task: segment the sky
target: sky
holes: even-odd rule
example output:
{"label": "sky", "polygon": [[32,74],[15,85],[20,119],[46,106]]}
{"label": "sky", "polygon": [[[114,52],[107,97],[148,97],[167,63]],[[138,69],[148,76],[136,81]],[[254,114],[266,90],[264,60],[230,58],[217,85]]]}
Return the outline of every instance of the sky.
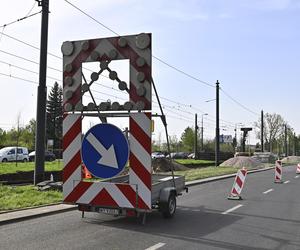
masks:
{"label": "sky", "polygon": [[[62,73],[61,46],[64,41],[71,41],[116,36],[99,22],[120,35],[130,35],[145,32],[152,33],[152,54],[161,59],[164,63],[152,58],[152,74],[167,118],[169,134],[179,138],[187,126],[194,126],[194,117],[197,112],[199,128],[203,117],[204,138],[213,139],[215,129],[215,82],[220,81],[220,104],[221,134],[234,135],[234,128],[242,126],[253,127],[254,122],[259,120],[260,111],[279,114],[300,135],[300,120],[298,106],[300,87],[299,72],[300,44],[300,1],[296,0],[199,0],[175,1],[113,0],[94,1],[90,0],[68,0],[73,4],[98,21],[93,20],[74,8],[66,0],[50,0],[48,51],[57,58],[48,54],[47,85],[49,91],[56,80],[61,85]],[[41,10],[34,0],[17,1],[18,9],[10,0],[2,0],[0,12],[0,128],[7,130],[16,126],[19,114],[22,126],[28,124],[29,120],[36,117],[36,109],[38,74],[39,50],[28,46],[11,38],[12,37],[38,48],[40,44],[41,14],[38,14],[4,27],[4,25]],[[122,101],[124,96],[111,81],[104,77],[100,79],[96,89],[104,94],[95,93],[97,99]],[[128,79],[128,62],[117,63],[113,65],[122,79]],[[155,119],[154,140],[164,140],[164,130],[160,121]],[[123,129],[127,126],[127,121],[108,120]],[[86,119],[85,130],[99,121]],[[250,133],[250,143],[256,142],[255,131]],[[159,111],[156,103],[153,109],[154,114]],[[92,70],[96,65],[87,65]],[[166,63],[178,69],[169,67]]]}

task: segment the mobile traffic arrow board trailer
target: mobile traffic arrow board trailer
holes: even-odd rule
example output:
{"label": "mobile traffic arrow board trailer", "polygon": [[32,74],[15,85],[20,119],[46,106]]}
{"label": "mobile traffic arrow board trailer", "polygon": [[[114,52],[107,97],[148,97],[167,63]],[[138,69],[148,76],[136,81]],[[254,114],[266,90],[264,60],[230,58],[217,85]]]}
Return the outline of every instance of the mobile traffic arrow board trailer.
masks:
{"label": "mobile traffic arrow board trailer", "polygon": [[[185,188],[184,176],[176,176],[156,175],[152,174],[151,151],[152,88],[151,63],[151,34],[143,34],[77,41],[67,41],[62,44],[63,62],[63,94],[64,98],[63,105],[64,110],[63,129],[63,158],[64,162],[63,179],[63,194],[65,203],[78,204],[81,211],[90,211],[103,212],[121,215],[129,215],[151,212],[153,208],[159,208],[165,217],[171,217],[176,211],[176,198]],[[92,84],[96,82],[101,74],[106,71],[109,73],[109,78],[118,83],[119,90],[129,93],[128,101],[123,104],[111,101],[96,103],[93,93]],[[120,80],[116,71],[111,70],[110,65],[111,60],[129,59],[130,68],[129,77],[129,84]],[[125,137],[120,129],[112,124],[107,123],[107,118],[124,117],[129,118],[129,139]],[[82,72],[82,64],[89,62],[99,62],[99,71],[91,74],[89,83]],[[82,129],[82,119],[93,116],[100,118],[101,122],[89,130],[83,136]],[[101,178],[101,181],[84,181],[82,174],[82,164],[86,167],[93,176]],[[89,94],[93,102],[84,105],[82,98]],[[127,163],[129,158],[129,174],[124,175],[124,168]]]}

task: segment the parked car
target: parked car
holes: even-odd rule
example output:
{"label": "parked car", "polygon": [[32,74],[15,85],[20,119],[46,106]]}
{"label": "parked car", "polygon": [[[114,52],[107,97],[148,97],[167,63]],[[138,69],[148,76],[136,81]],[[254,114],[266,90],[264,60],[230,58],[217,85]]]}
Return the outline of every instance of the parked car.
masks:
{"label": "parked car", "polygon": [[172,159],[187,159],[189,154],[185,152],[177,152],[175,153],[171,153],[170,155]]}
{"label": "parked car", "polygon": [[165,155],[163,153],[159,152],[153,152],[151,155],[151,157],[152,159],[165,158]]}
{"label": "parked car", "polygon": [[195,153],[192,153],[188,155],[188,159],[195,159]]}
{"label": "parked car", "polygon": [[[45,151],[45,161],[52,161],[56,160],[56,157],[54,153],[50,151]],[[30,161],[34,161],[35,159],[35,151],[31,151],[33,152],[29,153],[29,159]]]}
{"label": "parked car", "polygon": [[28,149],[24,147],[5,147],[0,150],[0,162],[5,162],[20,161],[25,162],[29,161]]}

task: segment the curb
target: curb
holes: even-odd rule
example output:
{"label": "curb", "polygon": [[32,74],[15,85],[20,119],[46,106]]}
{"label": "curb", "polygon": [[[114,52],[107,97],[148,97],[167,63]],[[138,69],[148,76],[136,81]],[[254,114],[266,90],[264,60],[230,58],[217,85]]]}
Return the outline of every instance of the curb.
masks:
{"label": "curb", "polygon": [[[77,209],[77,205],[66,205],[62,203],[58,203],[60,204],[53,204],[45,206],[41,206],[32,208],[28,208],[17,210],[12,211],[8,211],[0,213],[0,221],[0,225],[8,224],[12,223],[40,217],[52,215],[70,211],[75,210]],[[188,187],[204,184],[210,182],[226,179],[235,177],[236,173],[232,174],[231,174],[214,177],[211,177],[200,180],[190,181],[186,183],[187,188]],[[272,169],[274,169],[274,167],[267,167],[269,168],[259,169],[248,171],[248,175],[249,174],[266,171]],[[26,215],[25,216],[20,214],[23,212],[27,212],[26,211],[30,213]],[[36,211],[43,210],[34,214],[34,210],[38,210]],[[57,206],[61,206],[64,208],[57,208]],[[48,211],[44,211],[48,209],[50,209]],[[15,217],[13,217],[13,214],[15,214]],[[1,218],[2,217],[8,217],[6,218]]]}
{"label": "curb", "polygon": [[[62,204],[56,205],[52,205],[29,209],[29,208],[23,210],[19,210],[11,212],[8,212],[0,214],[0,226],[1,225],[28,220],[34,218],[36,218],[50,215],[57,214],[77,209],[77,206],[73,205],[65,205],[61,203]],[[21,215],[21,213],[26,211],[30,211],[31,212],[26,215]],[[69,207],[58,208],[56,207],[60,205],[63,206],[67,206]],[[41,211],[35,212],[35,210],[43,210]],[[2,217],[7,217],[5,218],[1,218]]]}

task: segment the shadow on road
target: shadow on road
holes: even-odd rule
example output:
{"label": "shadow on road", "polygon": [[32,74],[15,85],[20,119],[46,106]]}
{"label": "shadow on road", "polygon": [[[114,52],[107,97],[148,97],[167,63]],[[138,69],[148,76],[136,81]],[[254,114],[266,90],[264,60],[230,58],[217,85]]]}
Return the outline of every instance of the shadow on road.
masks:
{"label": "shadow on road", "polygon": [[85,219],[86,223],[90,223],[108,226],[115,228],[128,230],[145,233],[153,235],[186,241],[208,246],[217,247],[224,249],[236,250],[239,249],[249,250],[260,249],[224,241],[212,240],[204,237],[207,235],[215,232],[234,223],[242,218],[242,216],[232,215],[228,214],[222,216],[221,211],[213,210],[207,210],[202,207],[193,208],[181,207],[177,209],[176,214],[173,219],[164,219],[158,211],[147,215],[146,225],[142,225],[136,218],[121,218],[109,220],[99,220],[94,217]]}

